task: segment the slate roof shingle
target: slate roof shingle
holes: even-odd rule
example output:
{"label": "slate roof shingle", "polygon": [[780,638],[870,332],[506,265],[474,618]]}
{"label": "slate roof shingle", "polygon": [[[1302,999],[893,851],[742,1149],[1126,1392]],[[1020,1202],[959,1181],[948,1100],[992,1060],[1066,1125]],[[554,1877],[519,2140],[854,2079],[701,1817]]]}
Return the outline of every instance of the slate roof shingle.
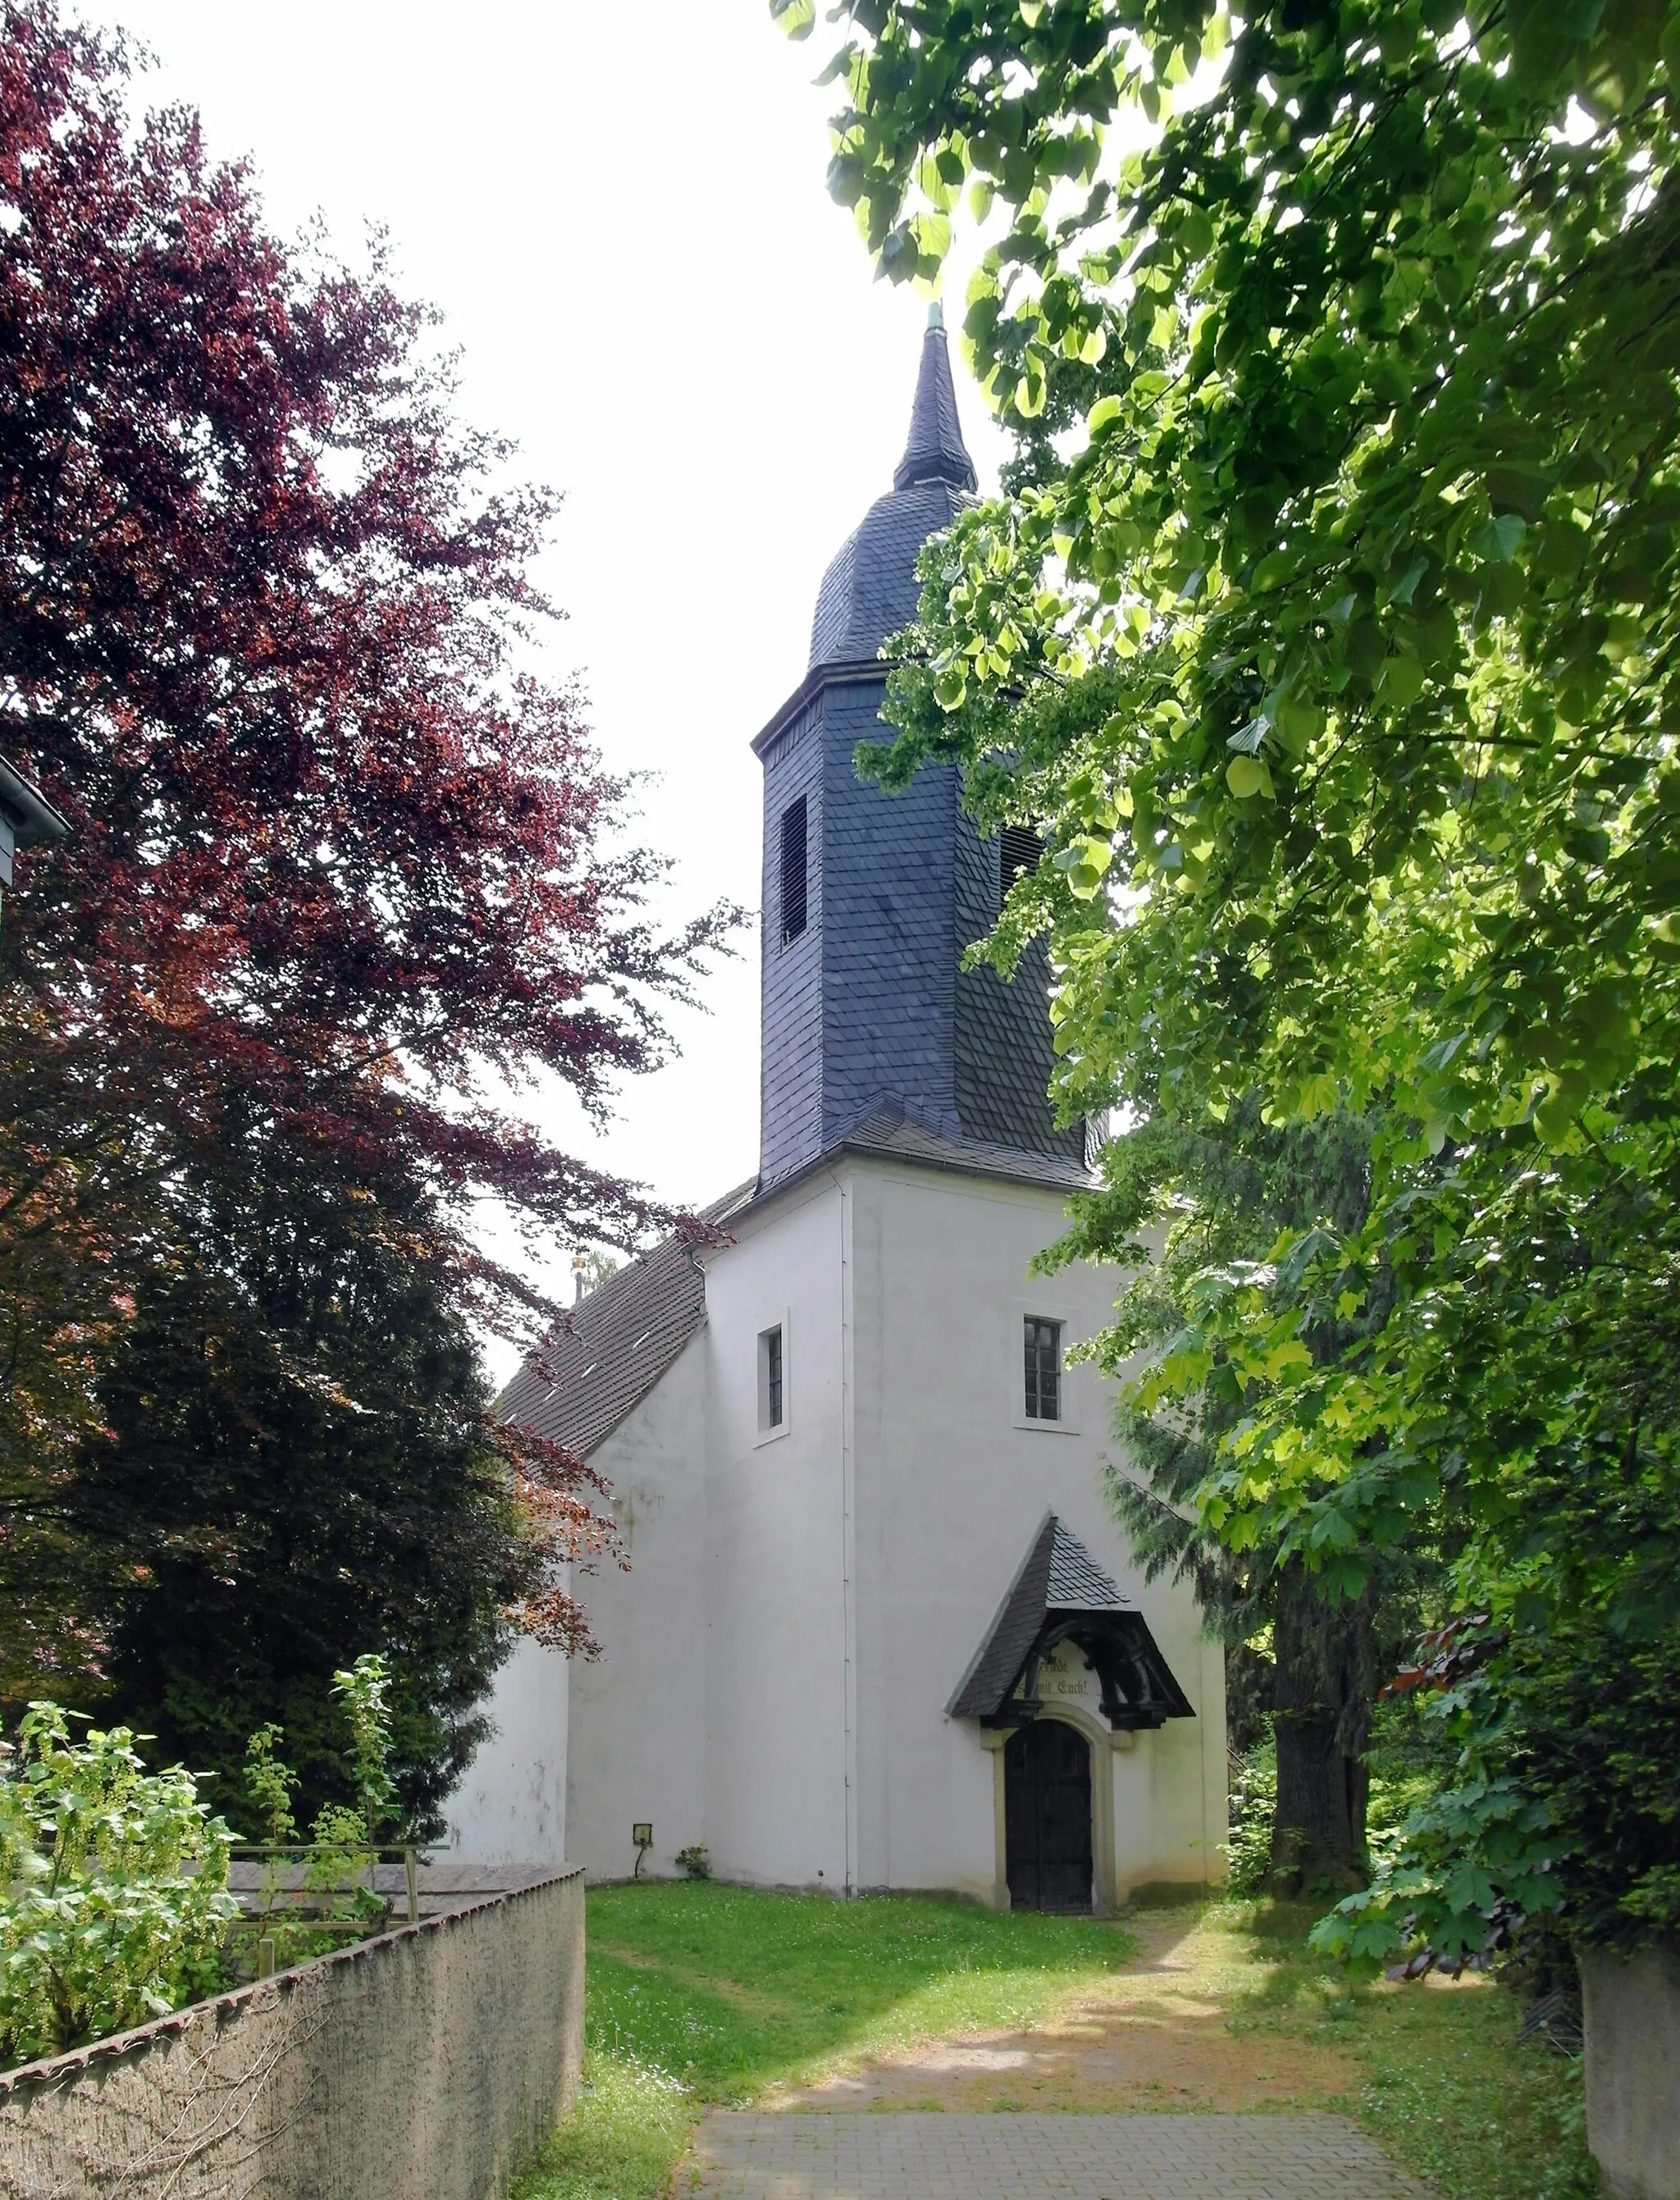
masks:
{"label": "slate roof shingle", "polygon": [[893,476],[895,488],[901,490],[924,481],[940,480],[971,494],[978,489],[977,477],[962,436],[942,312],[937,301],[931,307],[924,339],[905,449]]}
{"label": "slate roof shingle", "polygon": [[[1143,1616],[1064,1521],[1047,1512],[969,1667],[946,1706],[948,1716],[1008,1723],[1010,1700],[1036,1650],[1070,1631],[1085,1647],[1103,1679],[1105,1704],[1115,1725],[1157,1724],[1162,1717],[1194,1717],[1193,1710],[1155,1643]],[[1090,1630],[1068,1629],[1068,1621],[1088,1618]]]}
{"label": "slate roof shingle", "polygon": [[812,625],[809,669],[875,660],[887,636],[914,621],[921,594],[913,568],[926,539],[950,525],[963,507],[963,500],[944,483],[933,480],[880,497],[835,555],[821,582]]}
{"label": "slate roof shingle", "polygon": [[[569,1332],[551,1343],[543,1354],[547,1374],[528,1360],[496,1401],[501,1416],[586,1457],[610,1434],[661,1378],[705,1318],[705,1278],[687,1240],[673,1236],[608,1278],[572,1309]],[[721,1224],[746,1204],[755,1187],[749,1182],[703,1211],[703,1220]]]}
{"label": "slate roof shingle", "polygon": [[982,1717],[995,1712],[1013,1686],[1051,1608],[1052,1567],[1062,1547],[1056,1586],[1065,1590],[1088,1573],[1099,1593],[1099,1609],[1126,1609],[1117,1587],[1053,1512],[1045,1515],[975,1656],[946,1707],[951,1717]]}
{"label": "slate roof shingle", "polygon": [[1135,1609],[1079,1538],[1059,1518],[1052,1517],[1052,1534],[1045,1603],[1051,1610],[1120,1611]]}

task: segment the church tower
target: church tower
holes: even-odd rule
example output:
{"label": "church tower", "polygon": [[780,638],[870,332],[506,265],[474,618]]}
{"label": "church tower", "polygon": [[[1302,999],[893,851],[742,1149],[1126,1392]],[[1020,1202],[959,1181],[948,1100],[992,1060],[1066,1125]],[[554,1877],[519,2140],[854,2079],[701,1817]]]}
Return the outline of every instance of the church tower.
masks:
{"label": "church tower", "polygon": [[888,493],[878,498],[828,566],[817,600],[806,677],[752,744],[764,769],[760,1189],[767,1191],[847,1141],[905,1123],[945,1144],[988,1146],[1077,1165],[1083,1158],[1083,1132],[1056,1128],[1046,1095],[1052,1064],[1045,951],[1033,949],[1007,986],[991,970],[961,971],[963,950],[991,930],[1004,886],[999,840],[982,840],[962,810],[955,769],[927,768],[904,793],[891,795],[858,779],[852,758],[860,740],[880,740],[887,672],[881,646],[916,616],[916,559],[928,537],[950,525],[975,495],[977,478],[961,433],[945,331],[935,307],[924,340],[907,442]]}

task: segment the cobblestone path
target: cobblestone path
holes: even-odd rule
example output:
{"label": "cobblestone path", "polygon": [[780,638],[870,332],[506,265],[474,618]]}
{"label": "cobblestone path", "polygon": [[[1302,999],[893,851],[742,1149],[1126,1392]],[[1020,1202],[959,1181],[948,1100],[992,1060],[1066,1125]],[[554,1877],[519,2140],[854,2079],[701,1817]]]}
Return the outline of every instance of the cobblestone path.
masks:
{"label": "cobblestone path", "polygon": [[1426,2188],[1402,2171],[1349,2123],[1327,2115],[842,2112],[713,2113],[700,2126],[683,2192],[703,2200],[1425,2200]]}

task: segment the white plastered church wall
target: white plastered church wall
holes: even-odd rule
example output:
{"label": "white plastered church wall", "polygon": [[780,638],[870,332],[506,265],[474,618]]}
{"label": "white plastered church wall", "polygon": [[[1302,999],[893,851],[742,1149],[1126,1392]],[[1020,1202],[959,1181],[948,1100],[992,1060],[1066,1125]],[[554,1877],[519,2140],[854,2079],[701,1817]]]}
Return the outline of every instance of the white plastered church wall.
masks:
{"label": "white plastered church wall", "polygon": [[[731,1225],[736,1242],[705,1255],[711,1411],[711,1460],[706,1560],[710,1580],[707,1837],[716,1871],[758,1884],[846,1887],[847,1589],[844,1561],[846,1454],[840,1196],[826,1175],[808,1181]],[[759,1428],[758,1336],[776,1323],[785,1325],[786,1432],[770,1436]]]}
{"label": "white plastered church wall", "polygon": [[454,1859],[487,1864],[563,1862],[567,1856],[567,1785],[570,1669],[564,1655],[523,1638],[500,1670],[486,1711],[493,1729],[447,1801],[445,1839]]}
{"label": "white plastered church wall", "polygon": [[653,1388],[594,1452],[589,1463],[606,1479],[628,1572],[608,1556],[576,1582],[600,1654],[573,1660],[568,1786],[569,1857],[597,1878],[623,1878],[635,1868],[635,1823],[651,1823],[655,1838],[643,1869],[668,1876],[677,1850],[706,1840],[706,1571],[708,1366],[706,1330],[702,1326]]}
{"label": "white plastered church wall", "polygon": [[[707,1319],[662,1378],[591,1457],[608,1482],[630,1571],[607,1563],[577,1581],[601,1654],[571,1665],[569,1750],[565,1660],[524,1644],[502,1670],[490,1709],[499,1733],[473,1763],[452,1813],[459,1853],[486,1862],[567,1852],[598,1878],[624,1877],[635,1864],[632,1824],[653,1823],[646,1875],[670,1876],[677,1849],[704,1841],[720,1877],[774,1887],[948,1889],[986,1903],[1003,1899],[996,1747],[944,1709],[1046,1509],[1057,1511],[1138,1606],[1198,1716],[1112,1740],[1077,1669],[1045,1699],[1092,1741],[1092,1783],[1106,1782],[1113,1880],[1096,1890],[1103,1908],[1145,1881],[1209,1881],[1220,1874],[1226,1797],[1223,1664],[1185,1588],[1144,1583],[1101,1495],[1103,1462],[1114,1453],[1111,1387],[1088,1367],[1068,1370],[1065,1420],[1035,1430],[1020,1413],[1021,1324],[1027,1311],[1063,1319],[1069,1343],[1109,1319],[1121,1275],[1087,1265],[1033,1279],[1032,1257],[1061,1232],[1064,1202],[1053,1191],[848,1156],[737,1219],[733,1242],[705,1251]],[[785,1433],[768,1437],[758,1425],[758,1337],[781,1325],[787,1396]],[[553,1792],[570,1754],[564,1805]]]}
{"label": "white plastered church wall", "polygon": [[949,1719],[943,1711],[1046,1509],[1058,1512],[1139,1607],[1198,1716],[1093,1748],[1092,1777],[1112,1782],[1114,1899],[1147,1880],[1212,1880],[1221,1869],[1226,1797],[1223,1665],[1187,1588],[1144,1583],[1101,1495],[1102,1464],[1111,1453],[1112,1388],[1088,1367],[1068,1370],[1066,1419],[1032,1428],[1021,1413],[1022,1320],[1032,1311],[1064,1320],[1066,1343],[1089,1336],[1111,1317],[1120,1273],[1082,1264],[1044,1279],[1029,1277],[1032,1257],[1061,1233],[1064,1202],[1054,1191],[852,1159],[843,1171],[850,1208],[856,1395],[859,1884],[945,1888],[996,1900],[1003,1868],[995,1828],[993,1755],[973,1721]]}

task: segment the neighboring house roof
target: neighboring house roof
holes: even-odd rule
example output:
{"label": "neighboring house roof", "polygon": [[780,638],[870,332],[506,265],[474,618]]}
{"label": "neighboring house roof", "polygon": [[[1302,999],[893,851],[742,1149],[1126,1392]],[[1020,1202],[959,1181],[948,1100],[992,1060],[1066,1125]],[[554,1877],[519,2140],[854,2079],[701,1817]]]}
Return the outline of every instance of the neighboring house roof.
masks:
{"label": "neighboring house roof", "polygon": [[936,317],[926,332],[907,446],[894,475],[894,489],[875,502],[834,557],[821,584],[812,625],[810,670],[874,661],[888,636],[914,621],[920,598],[914,567],[924,541],[951,524],[976,490],[977,479],[960,430],[945,330]]}
{"label": "neighboring house roof", "polygon": [[[671,1366],[705,1318],[705,1282],[688,1240],[672,1236],[603,1281],[571,1310],[569,1331],[550,1343],[541,1356],[542,1369],[529,1360],[509,1384],[496,1403],[501,1416],[586,1457],[612,1432]],[[701,1220],[719,1224],[746,1204],[754,1188],[748,1183],[704,1210]]]}
{"label": "neighboring house roof", "polygon": [[15,849],[50,844],[65,839],[69,828],[67,822],[26,775],[0,755],[0,887],[13,885],[13,858]]}
{"label": "neighboring house roof", "polygon": [[8,814],[18,846],[44,845],[63,840],[70,831],[67,822],[31,779],[3,757],[0,756],[0,809]]}
{"label": "neighboring house roof", "polygon": [[1165,1717],[1194,1716],[1193,1710],[1159,1651],[1143,1617],[1071,1529],[1052,1512],[1047,1512],[947,1709],[951,1717],[974,1717],[986,1724],[1010,1726],[1033,1717],[1040,1707],[1036,1693],[1039,1666],[1061,1641],[1072,1639],[1085,1651],[1101,1681],[1103,1711],[1118,1729],[1158,1726]]}

